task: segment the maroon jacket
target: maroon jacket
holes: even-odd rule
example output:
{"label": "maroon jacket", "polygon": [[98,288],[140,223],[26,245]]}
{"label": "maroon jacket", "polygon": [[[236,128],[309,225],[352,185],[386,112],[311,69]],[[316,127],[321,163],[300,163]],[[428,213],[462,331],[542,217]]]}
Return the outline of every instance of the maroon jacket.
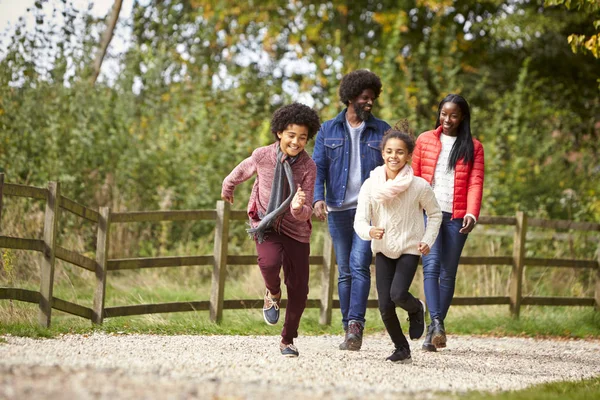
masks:
{"label": "maroon jacket", "polygon": [[[465,165],[461,160],[455,165],[453,207],[452,218],[463,218],[467,213],[474,215],[478,220],[480,212],[482,197],[484,177],[484,150],[482,145],[478,140],[473,138],[474,150],[474,159],[472,163]],[[423,133],[418,137],[412,158],[412,166],[415,176],[419,176],[423,178],[431,185],[433,179],[438,158],[441,151],[441,145],[440,136],[442,133],[442,125],[435,130],[428,131]]]}
{"label": "maroon jacket", "polygon": [[[257,174],[247,208],[251,226],[255,227],[259,224],[258,213],[264,215],[268,206],[275,169],[278,141],[268,146],[255,149],[250,157],[238,164],[228,176],[224,179],[222,187],[222,196],[232,196],[236,186]],[[312,229],[311,219],[314,188],[316,176],[316,165],[309,155],[304,151],[297,156],[298,158],[292,165],[293,176],[296,187],[300,185],[306,196],[305,203],[301,209],[294,211],[291,207],[278,220],[272,227],[278,232],[304,243],[309,243]]]}

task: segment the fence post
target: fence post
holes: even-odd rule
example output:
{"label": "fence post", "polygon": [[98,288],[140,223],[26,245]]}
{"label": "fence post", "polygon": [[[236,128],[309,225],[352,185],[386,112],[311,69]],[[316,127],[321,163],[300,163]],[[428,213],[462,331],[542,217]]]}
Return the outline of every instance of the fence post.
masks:
{"label": "fence post", "polygon": [[216,208],[217,216],[215,229],[214,246],[214,263],[211,287],[210,306],[210,318],[212,322],[220,323],[222,319],[225,280],[226,274],[227,258],[229,234],[230,212],[230,203],[221,200],[217,202]]}
{"label": "fence post", "polygon": [[110,207],[100,207],[99,212],[99,218],[97,228],[96,261],[95,278],[96,276],[96,285],[94,294],[92,314],[92,324],[103,324],[107,273],[107,263],[109,247],[110,229]]}
{"label": "fence post", "polygon": [[597,263],[595,293],[595,307],[596,311],[600,311],[600,241],[599,243],[597,253]]}
{"label": "fence post", "polygon": [[511,276],[509,298],[510,296],[510,310],[513,317],[518,319],[519,317],[522,298],[522,284],[526,243],[527,221],[527,215],[521,211],[516,212],[516,221],[514,238],[513,243],[513,262]]}
{"label": "fence post", "polygon": [[[5,176],[4,173],[0,173],[0,234],[1,232],[1,222],[3,203],[3,190],[4,180]],[[2,262],[0,256],[0,263]]]}
{"label": "fence post", "polygon": [[323,250],[323,256],[321,297],[320,316],[319,322],[323,325],[331,325],[333,302],[333,294],[336,259],[332,241],[327,228],[327,224],[325,224],[325,230]]}
{"label": "fence post", "polygon": [[44,248],[43,256],[41,266],[41,278],[39,311],[39,324],[45,327],[49,327],[51,323],[51,314],[53,294],[53,286],[55,263],[55,254],[58,219],[60,210],[59,206],[60,200],[60,182],[49,182],[45,213],[43,234]]}

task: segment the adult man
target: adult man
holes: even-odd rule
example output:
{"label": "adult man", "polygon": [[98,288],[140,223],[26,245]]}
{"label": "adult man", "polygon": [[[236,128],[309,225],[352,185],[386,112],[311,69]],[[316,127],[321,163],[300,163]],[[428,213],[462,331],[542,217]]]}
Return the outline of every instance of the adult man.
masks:
{"label": "adult man", "polygon": [[322,221],[327,217],[339,270],[338,289],[343,326],[346,333],[344,342],[340,345],[340,349],[357,351],[361,349],[367,301],[370,289],[370,266],[372,258],[370,242],[360,239],[353,229],[359,191],[362,184],[369,176],[371,170],[383,163],[380,146],[381,139],[385,131],[391,127],[387,123],[372,116],[371,112],[375,101],[380,96],[382,84],[379,77],[368,70],[358,70],[345,75],[342,79],[339,90],[340,99],[347,107],[335,118],[324,123],[318,132],[313,153],[313,158],[317,166],[317,174],[314,193],[314,214]]}

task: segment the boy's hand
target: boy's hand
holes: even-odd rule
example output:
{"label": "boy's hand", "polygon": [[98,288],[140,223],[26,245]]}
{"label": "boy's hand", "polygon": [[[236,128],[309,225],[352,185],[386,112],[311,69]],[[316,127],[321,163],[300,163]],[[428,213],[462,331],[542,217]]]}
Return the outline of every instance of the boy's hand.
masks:
{"label": "boy's hand", "polygon": [[300,185],[298,185],[297,191],[292,201],[292,202],[291,206],[293,210],[297,210],[303,207],[303,206],[305,202],[306,195],[303,191]]}
{"label": "boy's hand", "polygon": [[223,195],[221,196],[222,200],[223,200],[231,204],[233,204],[233,199],[234,201],[233,195],[229,196],[225,196]]}
{"label": "boy's hand", "polygon": [[382,239],[385,232],[385,229],[380,227],[372,227],[369,232],[369,236],[373,239],[378,240]]}
{"label": "boy's hand", "polygon": [[422,253],[421,254],[425,255],[429,254],[430,250],[430,246],[423,242],[420,242],[418,246],[418,250]]}

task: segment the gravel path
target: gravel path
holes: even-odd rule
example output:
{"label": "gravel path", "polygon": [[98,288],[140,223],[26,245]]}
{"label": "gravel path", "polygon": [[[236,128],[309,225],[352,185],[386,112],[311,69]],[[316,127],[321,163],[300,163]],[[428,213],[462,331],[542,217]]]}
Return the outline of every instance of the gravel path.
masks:
{"label": "gravel path", "polygon": [[433,391],[462,392],[469,390],[490,391],[516,389],[539,383],[563,380],[576,380],[600,375],[600,340],[538,340],[523,338],[488,338],[465,336],[448,336],[448,349],[435,353],[420,352],[421,341],[413,343],[413,365],[392,364],[383,361],[391,349],[391,341],[383,334],[366,336],[361,352],[337,351],[341,336],[302,336],[296,340],[301,356],[295,360],[282,357],[278,350],[278,336],[175,336],[95,334],[91,335],[67,335],[54,339],[34,339],[5,336],[0,344],[0,399],[23,399],[43,397],[47,399],[193,399],[198,398],[221,399],[259,399],[288,397],[283,400],[315,398],[324,399],[413,399],[416,393],[422,398],[434,398]]}

